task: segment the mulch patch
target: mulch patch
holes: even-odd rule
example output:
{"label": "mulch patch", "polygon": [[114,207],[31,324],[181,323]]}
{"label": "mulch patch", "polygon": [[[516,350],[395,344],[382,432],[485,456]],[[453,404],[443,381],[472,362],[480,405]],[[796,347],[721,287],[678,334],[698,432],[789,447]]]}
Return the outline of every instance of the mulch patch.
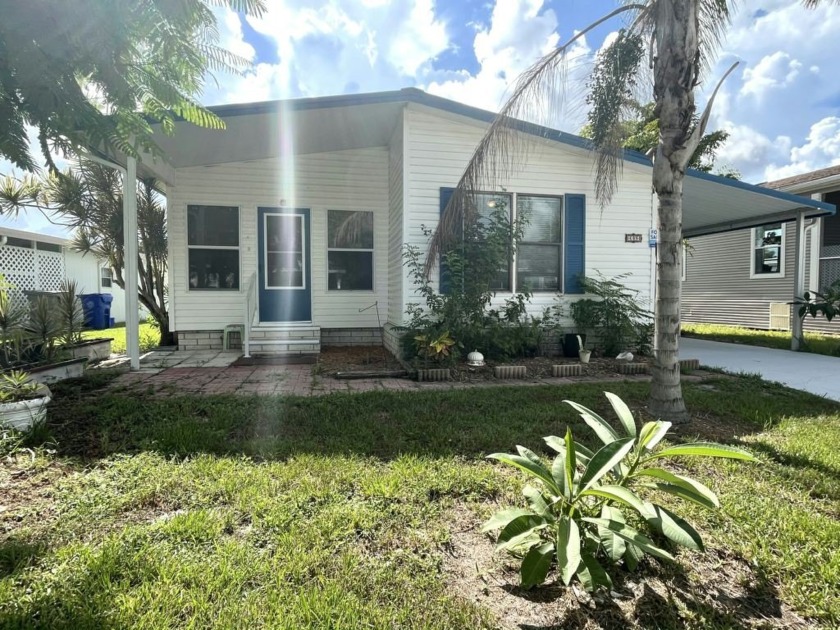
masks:
{"label": "mulch patch", "polygon": [[591,629],[706,628],[811,629],[819,626],[800,617],[778,598],[775,586],[747,561],[721,548],[708,548],[706,553],[679,553],[677,564],[667,564],[647,559],[635,574],[617,568],[612,570],[614,585],[611,595],[603,591],[587,594],[576,581],[566,588],[552,573],[543,586],[525,592],[519,586],[518,561],[505,553],[496,553],[491,538],[479,532],[481,523],[471,510],[462,505],[455,509],[450,538],[443,551],[443,569],[448,585],[457,596],[490,610],[503,630],[555,628]]}
{"label": "mulch patch", "polygon": [[323,374],[333,376],[337,373],[361,371],[367,372],[376,371],[396,371],[404,369],[402,365],[388,350],[381,346],[322,346],[320,355],[317,363]]}

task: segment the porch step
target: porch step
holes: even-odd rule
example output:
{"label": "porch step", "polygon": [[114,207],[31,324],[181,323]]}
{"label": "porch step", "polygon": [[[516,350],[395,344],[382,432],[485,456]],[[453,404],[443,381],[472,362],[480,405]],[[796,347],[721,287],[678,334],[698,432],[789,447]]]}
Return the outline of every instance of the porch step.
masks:
{"label": "porch step", "polygon": [[254,326],[251,330],[249,347],[251,355],[260,356],[276,356],[314,354],[320,353],[320,327],[309,325],[293,325],[271,324]]}

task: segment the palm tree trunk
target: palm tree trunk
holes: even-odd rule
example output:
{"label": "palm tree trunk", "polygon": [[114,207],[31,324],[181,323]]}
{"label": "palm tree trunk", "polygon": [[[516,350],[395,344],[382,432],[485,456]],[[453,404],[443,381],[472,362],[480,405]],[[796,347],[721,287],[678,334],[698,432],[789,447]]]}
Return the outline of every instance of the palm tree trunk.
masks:
{"label": "palm tree trunk", "polygon": [[681,279],[679,263],[682,237],[682,194],[685,173],[692,151],[691,124],[695,112],[694,89],[698,80],[700,61],[698,43],[699,9],[698,0],[659,0],[655,6],[655,36],[654,89],[655,115],[660,119],[660,137],[653,169],[653,186],[659,200],[659,243],[657,251],[657,290],[655,310],[655,354],[649,408],[653,415],[675,423],[686,423],[689,418],[682,395],[679,366],[680,305]]}
{"label": "palm tree trunk", "polygon": [[682,177],[674,178],[671,190],[659,193],[659,241],[657,249],[657,290],[655,306],[655,355],[649,405],[650,412],[655,416],[676,423],[688,422],[689,418],[682,395],[679,364],[680,308],[681,294],[681,275],[680,262],[682,242],[681,228],[682,206]]}

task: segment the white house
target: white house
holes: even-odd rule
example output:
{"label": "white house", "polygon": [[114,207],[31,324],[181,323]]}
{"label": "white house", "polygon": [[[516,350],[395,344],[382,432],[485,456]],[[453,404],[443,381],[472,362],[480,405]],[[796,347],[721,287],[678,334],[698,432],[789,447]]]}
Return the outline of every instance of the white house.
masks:
{"label": "white house", "polygon": [[113,296],[110,314],[119,323],[124,322],[126,305],[125,292],[112,280],[110,268],[103,262],[90,255],[84,255],[73,250],[69,240],[53,236],[8,228],[0,226],[0,272],[13,288],[9,291],[13,301],[24,305],[27,300],[26,293],[34,291],[59,291],[64,280],[76,280],[81,294],[107,293]]}
{"label": "white house", "polygon": [[[419,301],[401,259],[404,243],[427,246],[421,226],[435,227],[447,199],[494,114],[412,89],[389,92],[211,107],[227,124],[221,132],[179,123],[175,136],[158,138],[168,161],[143,161],[138,167],[165,182],[169,224],[169,301],[171,324],[181,347],[221,347],[224,327],[243,325],[248,351],[270,353],[317,352],[323,343],[369,343],[384,334],[385,345],[396,348],[392,326],[402,323],[407,304]],[[619,191],[605,209],[595,203],[593,156],[585,139],[523,122],[516,127],[526,146],[517,173],[488,187],[487,193],[507,195],[511,212],[527,206],[559,229],[529,229],[499,298],[528,282],[537,289],[531,304],[536,312],[557,298],[572,300],[579,292],[578,275],[599,272],[607,276],[630,272],[628,283],[646,298],[654,296],[655,248],[648,243],[656,223],[650,159],[635,152],[625,152]],[[761,223],[766,214],[790,219],[833,213],[830,204],[690,171],[684,189],[686,235],[715,233]],[[352,237],[340,225],[353,222]]]}

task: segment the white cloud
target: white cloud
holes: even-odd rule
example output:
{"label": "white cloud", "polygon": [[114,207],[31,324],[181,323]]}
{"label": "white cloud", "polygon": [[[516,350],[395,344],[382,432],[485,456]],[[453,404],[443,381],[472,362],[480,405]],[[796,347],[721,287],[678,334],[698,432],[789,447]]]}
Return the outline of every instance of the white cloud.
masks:
{"label": "white cloud", "polygon": [[[425,87],[429,92],[482,108],[496,110],[501,106],[518,76],[540,58],[559,45],[558,17],[553,10],[544,8],[544,0],[498,0],[492,12],[489,26],[479,26],[472,45],[480,68],[474,75],[464,71],[446,73],[442,79],[430,81]],[[593,54],[583,36],[574,44],[568,58],[566,80],[558,86],[567,96],[580,94],[581,82]],[[558,99],[559,109],[552,112],[553,117],[546,121],[544,108],[537,107],[525,117],[537,122],[544,123],[575,131],[582,125],[582,102],[575,98]]]}
{"label": "white cloud", "polygon": [[[840,7],[833,3],[822,3],[818,9],[808,11],[800,3],[787,0],[744,0],[734,18],[713,77],[717,77],[736,59],[742,63],[743,70],[730,76],[719,95],[712,113],[711,128],[728,130],[732,135],[719,155],[721,161],[738,169],[746,181],[764,181],[828,166],[838,161],[836,114],[840,88],[833,66],[840,53],[840,42],[835,35],[840,23]],[[712,80],[704,87],[711,90]]]}
{"label": "white cloud", "polygon": [[744,69],[743,77],[744,81],[740,91],[742,96],[753,95],[760,99],[771,89],[782,89],[793,85],[803,64],[785,52],[778,51],[764,57],[753,67]]}
{"label": "white cloud", "polygon": [[[399,2],[387,2],[383,0],[279,0],[269,4],[268,11],[260,17],[247,16],[249,25],[273,44],[277,58],[276,63],[261,63],[241,77],[220,77],[221,86],[207,90],[204,100],[209,103],[254,101],[264,99],[337,94],[355,91],[374,91],[415,84],[430,70],[433,60],[451,45],[445,23],[435,15],[433,0],[410,0]],[[229,10],[224,10],[225,36],[242,39],[241,27],[238,31]]]}

